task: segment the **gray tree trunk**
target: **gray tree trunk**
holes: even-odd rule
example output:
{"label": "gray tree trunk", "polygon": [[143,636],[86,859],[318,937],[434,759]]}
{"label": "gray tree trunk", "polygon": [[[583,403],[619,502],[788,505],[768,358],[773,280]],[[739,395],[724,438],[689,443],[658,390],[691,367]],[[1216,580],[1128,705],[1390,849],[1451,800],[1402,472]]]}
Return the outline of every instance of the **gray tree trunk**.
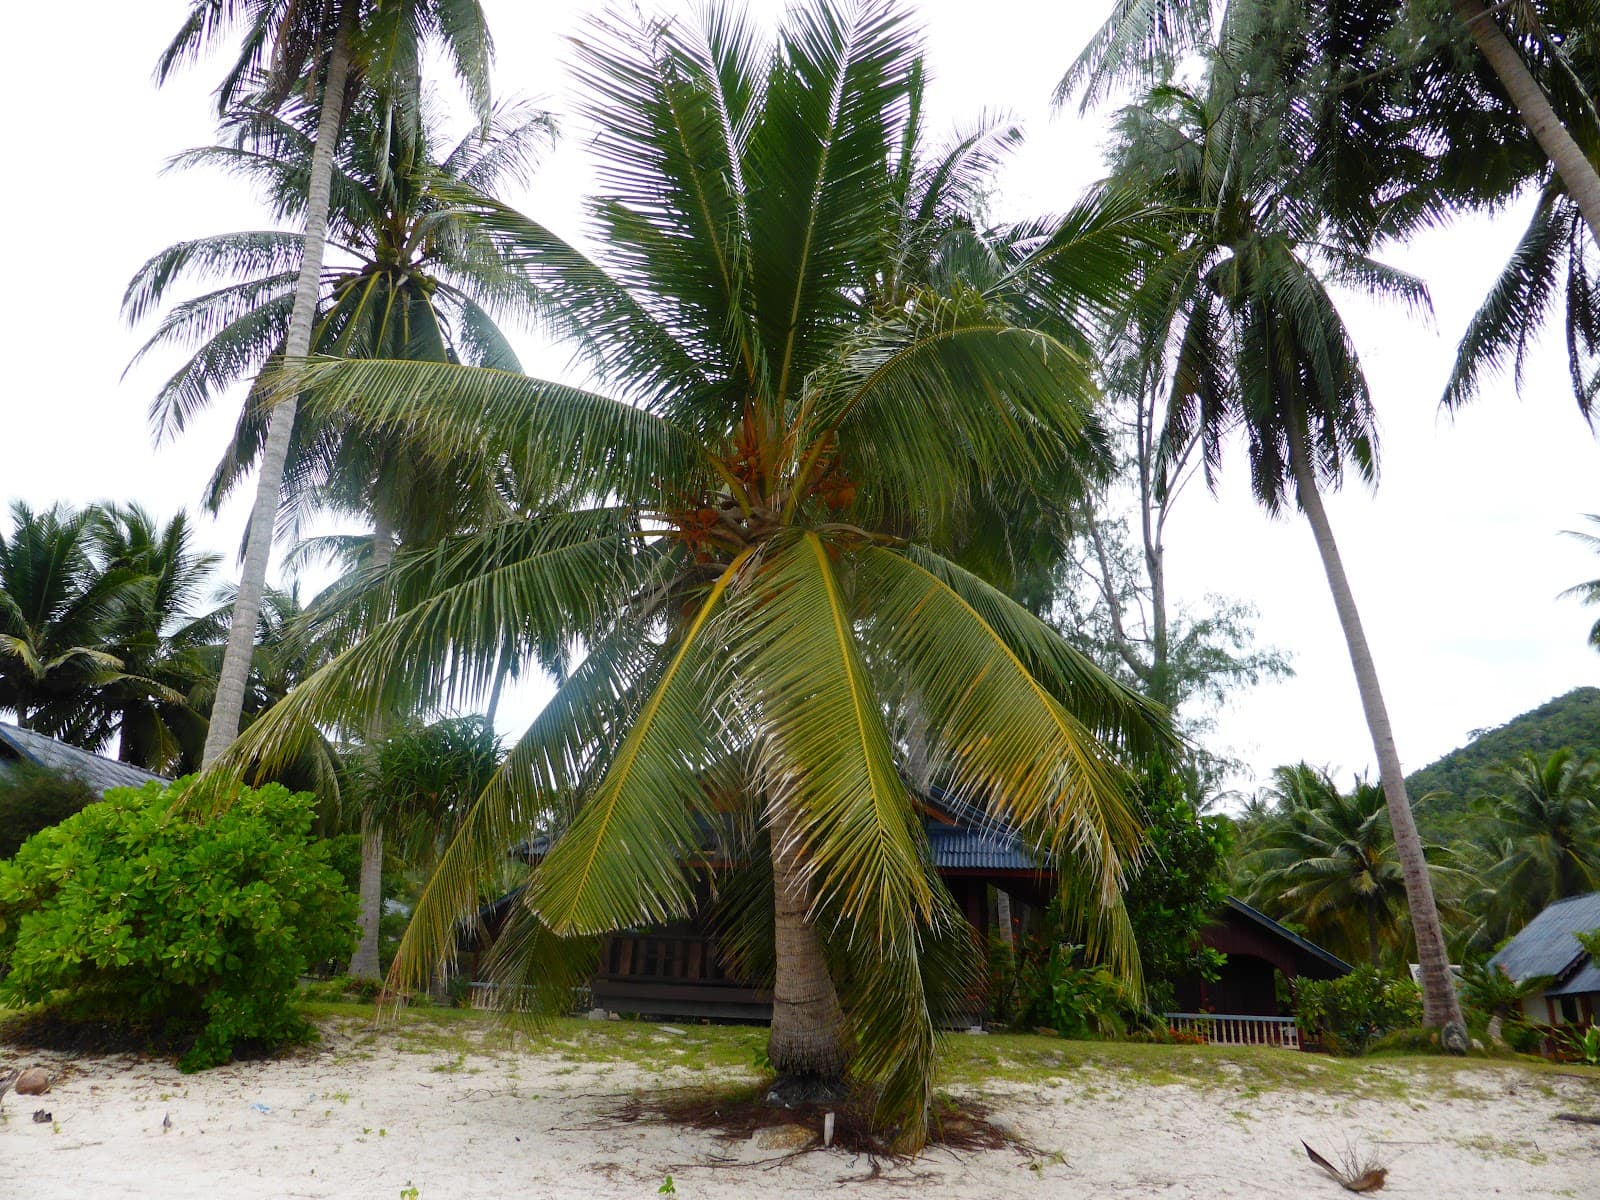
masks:
{"label": "gray tree trunk", "polygon": [[[271,410],[247,539],[245,556],[202,758],[202,768],[209,766],[237,738],[273,540],[282,479],[298,404],[292,396]],[[342,24],[332,46],[327,69],[309,183],[304,248],[285,347],[287,359],[303,358],[309,355],[325,248],[334,154],[342,116],[342,103],[350,62],[350,30]]]}
{"label": "gray tree trunk", "polygon": [[[348,974],[355,978],[376,979],[381,975],[379,926],[382,904],[383,829],[373,810],[363,812],[361,829],[360,912],[359,919],[360,939],[350,962]],[[392,526],[382,505],[374,505],[374,528],[371,566],[378,571],[386,568],[392,560],[394,549]],[[375,748],[383,736],[383,722],[381,716],[369,722],[367,736],[368,748]]]}
{"label": "gray tree trunk", "polygon": [[1310,522],[1343,630],[1379,766],[1380,775],[1404,880],[1421,969],[1425,1024],[1443,1030],[1446,1048],[1465,1050],[1465,1033],[1431,881],[1405,786],[1402,768],[1374,663],[1355,602],[1309,460],[1303,415],[1290,438],[1291,463],[1301,508]]}
{"label": "gray tree trunk", "polygon": [[1012,925],[1013,915],[1010,895],[1004,889],[996,888],[996,920],[1003,942],[1011,952],[1015,954],[1015,937]]}
{"label": "gray tree trunk", "polygon": [[786,818],[774,801],[770,819],[774,869],[776,966],[768,1059],[779,1077],[804,1077],[830,1082],[841,1080],[848,1061],[843,1015],[818,937],[808,918],[808,892]]}
{"label": "gray tree trunk", "polygon": [[363,813],[361,824],[361,859],[358,924],[360,935],[357,947],[349,963],[348,974],[357,979],[379,979],[381,975],[379,951],[379,927],[382,905],[382,878],[383,832],[381,821],[370,810]]}
{"label": "gray tree trunk", "polygon": [[1558,173],[1568,193],[1578,207],[1596,240],[1600,244],[1600,175],[1561,122],[1546,94],[1483,0],[1452,0],[1453,13],[1466,27],[1477,48],[1500,81],[1529,130]]}
{"label": "gray tree trunk", "polygon": [[497,654],[492,684],[485,715],[487,723],[492,730],[496,724],[498,709],[502,696],[506,670],[505,655],[503,650]]}

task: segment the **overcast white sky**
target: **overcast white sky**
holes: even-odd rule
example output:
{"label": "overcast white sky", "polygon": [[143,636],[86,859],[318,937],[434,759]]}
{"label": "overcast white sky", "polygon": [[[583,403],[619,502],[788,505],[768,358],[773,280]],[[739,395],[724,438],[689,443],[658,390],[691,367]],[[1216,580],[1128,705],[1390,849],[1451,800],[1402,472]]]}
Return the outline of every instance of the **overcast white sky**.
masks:
{"label": "overcast white sky", "polygon": [[[1395,310],[1354,303],[1345,306],[1383,418],[1383,477],[1375,495],[1354,486],[1329,504],[1409,769],[1424,764],[1484,728],[1600,675],[1600,659],[1584,642],[1593,614],[1557,593],[1600,572],[1600,560],[1560,533],[1600,507],[1600,450],[1571,401],[1558,332],[1539,345],[1520,401],[1507,380],[1495,383],[1478,406],[1451,420],[1436,409],[1457,336],[1522,229],[1520,210],[1497,220],[1467,219],[1390,253],[1390,261],[1427,279],[1437,312],[1431,327]],[[209,92],[224,68],[219,55],[156,92],[150,67],[188,7],[186,0],[88,0],[67,10],[30,4],[10,13],[0,52],[0,111],[6,111],[4,191],[7,285],[0,294],[0,323],[9,370],[0,395],[0,503],[137,499],[163,517],[196,501],[235,416],[232,398],[174,444],[152,447],[144,413],[169,361],[120,375],[142,338],[118,319],[121,290],[142,261],[169,243],[203,233],[264,226],[266,217],[237,182],[200,173],[162,174],[168,155],[213,140]],[[1235,455],[1217,498],[1195,489],[1169,529],[1170,583],[1181,602],[1220,591],[1258,606],[1260,639],[1292,654],[1296,678],[1240,695],[1220,716],[1215,740],[1260,773],[1301,758],[1347,770],[1366,770],[1373,759],[1348,661],[1309,530],[1299,518],[1270,520],[1251,503],[1243,458]],[[955,125],[991,108],[1022,119],[1030,138],[1003,177],[997,215],[1014,218],[1062,207],[1098,175],[1107,114],[1050,113],[1050,89],[1110,4],[1050,0],[921,0],[933,80],[930,106],[939,125]],[[545,98],[558,113],[570,112],[563,40],[594,6],[570,0],[484,0],[497,41],[497,93]],[[526,194],[505,197],[574,237],[580,234],[579,199],[588,188],[582,130],[569,117],[563,142]],[[202,526],[207,544],[232,555],[245,515],[238,504]],[[568,358],[528,337],[517,342],[530,373],[561,373]],[[506,700],[503,723],[518,728],[542,702],[538,687]],[[782,5],[757,0],[752,9],[777,14]]]}

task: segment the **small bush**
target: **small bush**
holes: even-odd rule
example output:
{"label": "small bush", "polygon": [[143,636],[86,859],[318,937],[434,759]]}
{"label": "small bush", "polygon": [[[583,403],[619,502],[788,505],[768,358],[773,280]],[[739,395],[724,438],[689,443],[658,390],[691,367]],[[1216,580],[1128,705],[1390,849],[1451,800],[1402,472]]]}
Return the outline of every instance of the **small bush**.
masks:
{"label": "small bush", "polygon": [[383,981],[378,979],[356,978],[345,975],[334,975],[329,977],[301,983],[299,997],[305,1001],[339,1003],[344,1002],[375,1003],[383,992]]}
{"label": "small bush", "polygon": [[1589,1066],[1600,1067],[1600,1026],[1591,1025],[1586,1028],[1559,1027],[1554,1038],[1556,1058],[1561,1061],[1577,1062]]}
{"label": "small bush", "polygon": [[1363,965],[1340,979],[1300,982],[1295,1012],[1303,1029],[1335,1053],[1357,1055],[1365,1053],[1374,1040],[1392,1032],[1422,1025],[1421,992],[1413,982],[1386,976],[1373,967]]}
{"label": "small bush", "polygon": [[12,857],[24,842],[35,833],[56,824],[100,798],[92,786],[76,775],[54,771],[29,763],[19,763],[0,769],[0,860]]}
{"label": "small bush", "polygon": [[1536,1054],[1540,1052],[1543,1040],[1543,1035],[1538,1027],[1522,1020],[1508,1021],[1503,1024],[1501,1032],[1503,1039],[1512,1050],[1524,1054]]}
{"label": "small bush", "polygon": [[0,963],[10,968],[0,987],[0,1002],[49,1005],[64,1019],[149,1028],[167,1038],[192,1032],[196,1038],[179,1065],[189,1071],[227,1062],[240,1041],[275,1046],[309,1037],[312,1032],[290,1004],[297,980],[309,964],[348,954],[354,941],[356,903],[328,863],[327,845],[311,837],[314,797],[275,786],[241,790],[228,808],[202,820],[191,820],[174,808],[180,783],[111,790],[105,799],[26,841],[10,863],[0,863]]}
{"label": "small bush", "polygon": [[1063,943],[1054,947],[1044,961],[1031,964],[1020,973],[1019,982],[1022,997],[1019,1007],[1019,1019],[1026,1025],[1045,1026],[1068,1038],[1123,1037],[1133,1030],[1151,1026],[1150,1014],[1134,997],[1130,990],[1104,967],[1079,964],[1082,947]]}

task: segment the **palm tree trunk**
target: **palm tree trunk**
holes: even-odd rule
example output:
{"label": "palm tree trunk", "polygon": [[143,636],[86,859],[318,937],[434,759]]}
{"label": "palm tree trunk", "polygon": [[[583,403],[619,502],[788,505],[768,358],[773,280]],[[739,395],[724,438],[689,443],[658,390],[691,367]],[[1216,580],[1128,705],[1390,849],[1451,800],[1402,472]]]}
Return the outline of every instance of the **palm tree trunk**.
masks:
{"label": "palm tree trunk", "polygon": [[1483,0],[1452,0],[1453,13],[1466,27],[1475,45],[1502,84],[1527,128],[1558,173],[1569,195],[1579,208],[1596,241],[1600,243],[1600,174],[1559,120],[1551,102]]}
{"label": "palm tree trunk", "polygon": [[769,808],[774,869],[776,966],[768,1059],[781,1081],[789,1076],[828,1082],[841,1081],[848,1059],[843,1015],[818,937],[808,918],[808,890],[790,830],[789,820],[775,801]]}
{"label": "palm tree trunk", "polygon": [[362,814],[361,829],[361,858],[358,924],[360,935],[357,947],[349,963],[348,974],[356,979],[377,979],[381,977],[379,951],[379,926],[382,904],[382,878],[383,832],[381,821],[370,810]]}
{"label": "palm tree trunk", "polygon": [[1311,525],[1347,644],[1375,751],[1399,860],[1401,864],[1421,970],[1425,1024],[1442,1029],[1447,1050],[1466,1050],[1464,1026],[1449,966],[1447,950],[1422,846],[1406,791],[1402,769],[1373,660],[1334,536],[1309,462],[1306,423],[1302,413],[1290,438],[1290,457],[1300,505]]}
{"label": "palm tree trunk", "polygon": [[1380,964],[1379,933],[1379,924],[1376,894],[1368,897],[1367,908],[1370,959],[1372,967],[1377,968]]}
{"label": "palm tree trunk", "polygon": [[[291,396],[271,409],[239,586],[202,757],[202,768],[208,767],[237,737],[256,635],[261,600],[264,593],[282,480],[298,405]],[[350,4],[332,45],[326,73],[309,184],[303,254],[285,347],[286,358],[304,358],[309,354],[325,247],[334,155],[342,116],[342,105],[350,61],[350,17],[356,6]]]}
{"label": "palm tree trunk", "polygon": [[491,729],[495,726],[499,706],[503,691],[503,687],[506,671],[504,650],[497,655],[490,695],[488,701],[485,717],[488,725]]}
{"label": "palm tree trunk", "polygon": [[[349,965],[348,975],[360,979],[376,979],[380,977],[379,928],[382,904],[383,831],[381,823],[370,809],[363,813],[361,829],[361,856],[359,910],[360,939]],[[392,525],[382,504],[373,504],[374,529],[371,562],[373,569],[384,570],[392,560],[394,549]],[[375,747],[382,736],[383,721],[379,717],[368,724],[367,739],[369,748]]]}

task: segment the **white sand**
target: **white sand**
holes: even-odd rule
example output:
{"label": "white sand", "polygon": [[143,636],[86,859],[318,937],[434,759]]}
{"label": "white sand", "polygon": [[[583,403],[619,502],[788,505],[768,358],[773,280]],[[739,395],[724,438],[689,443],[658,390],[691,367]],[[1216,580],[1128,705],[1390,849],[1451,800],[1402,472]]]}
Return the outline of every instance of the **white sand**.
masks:
{"label": "white sand", "polygon": [[[668,1174],[685,1200],[841,1195],[876,1198],[1107,1197],[1283,1197],[1348,1195],[1306,1162],[1301,1137],[1331,1157],[1355,1142],[1391,1168],[1385,1197],[1600,1197],[1600,1127],[1553,1121],[1556,1111],[1600,1112],[1600,1076],[1593,1080],[1485,1065],[1411,1079],[1410,1100],[1374,1100],[1251,1088],[1249,1068],[1225,1064],[1212,1087],[1135,1085],[1115,1072],[1083,1068],[1063,1084],[1040,1087],[998,1083],[985,1090],[1002,1122],[1052,1156],[1031,1161],[1016,1151],[958,1155],[938,1150],[865,1183],[872,1166],[865,1158],[830,1150],[786,1157],[784,1151],[652,1123],[615,1128],[605,1118],[634,1089],[707,1082],[704,1073],[648,1073],[631,1064],[568,1063],[550,1053],[406,1051],[390,1037],[331,1031],[321,1046],[284,1061],[242,1064],[187,1077],[167,1065],[127,1059],[28,1055],[62,1075],[46,1097],[6,1096],[0,1127],[1,1193],[21,1197],[115,1198],[404,1197],[415,1187],[417,1200],[653,1197]],[[1427,1087],[1441,1078],[1452,1081],[1446,1098],[1426,1099]],[[36,1106],[53,1111],[55,1125],[31,1122]],[[1406,1081],[1416,1069],[1378,1064]],[[16,1057],[0,1049],[0,1067]]]}

